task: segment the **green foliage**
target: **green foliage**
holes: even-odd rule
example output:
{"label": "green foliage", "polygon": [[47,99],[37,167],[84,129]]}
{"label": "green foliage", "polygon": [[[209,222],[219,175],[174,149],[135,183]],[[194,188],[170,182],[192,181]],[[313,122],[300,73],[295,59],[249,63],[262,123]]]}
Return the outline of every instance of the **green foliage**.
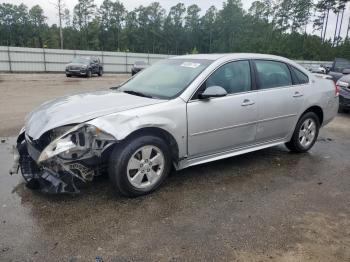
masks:
{"label": "green foliage", "polygon": [[[98,8],[92,0],[79,0],[72,13],[68,9],[63,12],[63,23],[64,49],[76,49],[175,54],[227,52],[248,52],[267,53],[280,55],[295,59],[320,60],[330,60],[336,57],[345,57],[350,58],[350,44],[349,40],[342,39],[335,33],[335,43],[327,39],[321,39],[326,35],[324,31],[330,28],[327,18],[330,11],[340,15],[344,11],[348,0],[319,0],[315,3],[311,0],[262,0],[253,2],[248,12],[243,9],[241,0],[226,0],[219,10],[213,5],[202,15],[201,10],[196,3],[187,7],[181,2],[170,8],[168,13],[156,2],[127,11],[122,3],[117,0],[105,0]],[[36,5],[29,9],[24,4],[18,5],[3,3],[0,6],[0,45],[36,47],[59,48],[59,29],[56,24],[48,26],[47,20],[41,7]],[[306,25],[313,23],[315,32],[318,36],[306,33]],[[314,19],[314,10],[316,15]]]}

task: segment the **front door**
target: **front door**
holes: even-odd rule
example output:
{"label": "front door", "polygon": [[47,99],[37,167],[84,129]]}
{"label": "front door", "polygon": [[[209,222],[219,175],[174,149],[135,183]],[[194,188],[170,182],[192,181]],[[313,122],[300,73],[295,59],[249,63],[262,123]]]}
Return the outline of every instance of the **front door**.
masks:
{"label": "front door", "polygon": [[244,147],[253,144],[255,139],[257,124],[257,93],[252,88],[252,82],[250,65],[249,61],[238,61],[225,64],[214,72],[206,81],[199,90],[200,93],[210,86],[221,86],[227,91],[228,95],[224,97],[201,100],[195,95],[193,99],[187,104],[188,124],[188,155],[191,157],[211,154],[235,148]]}

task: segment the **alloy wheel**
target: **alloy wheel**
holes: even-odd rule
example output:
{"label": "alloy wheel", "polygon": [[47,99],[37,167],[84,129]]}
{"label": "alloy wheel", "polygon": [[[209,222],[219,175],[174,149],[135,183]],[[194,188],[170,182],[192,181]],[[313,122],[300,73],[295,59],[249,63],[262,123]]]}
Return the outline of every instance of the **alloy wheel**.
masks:
{"label": "alloy wheel", "polygon": [[127,166],[127,175],[128,179],[132,186],[138,189],[145,189],[150,188],[158,182],[162,175],[164,170],[165,164],[165,160],[164,155],[161,150],[157,147],[152,145],[146,145],[136,150],[129,160]]}
{"label": "alloy wheel", "polygon": [[307,148],[313,143],[316,136],[316,127],[317,127],[314,119],[310,118],[307,118],[303,123],[300,128],[299,133],[299,140],[300,144],[302,147]]}

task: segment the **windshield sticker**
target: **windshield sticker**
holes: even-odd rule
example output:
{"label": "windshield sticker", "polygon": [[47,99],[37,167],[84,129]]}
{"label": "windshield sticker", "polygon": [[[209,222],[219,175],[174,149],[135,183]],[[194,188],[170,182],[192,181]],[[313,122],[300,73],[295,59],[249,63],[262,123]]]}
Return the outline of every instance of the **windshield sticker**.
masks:
{"label": "windshield sticker", "polygon": [[185,62],[181,64],[182,67],[195,68],[199,67],[200,65],[200,63],[186,62]]}

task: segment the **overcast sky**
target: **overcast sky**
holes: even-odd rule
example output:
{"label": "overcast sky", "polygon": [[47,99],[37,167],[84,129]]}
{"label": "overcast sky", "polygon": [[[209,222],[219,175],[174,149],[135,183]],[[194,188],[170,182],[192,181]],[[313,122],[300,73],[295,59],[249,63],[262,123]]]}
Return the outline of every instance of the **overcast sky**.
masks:
{"label": "overcast sky", "polygon": [[[48,18],[47,22],[50,24],[57,23],[57,12],[53,4],[56,0],[0,0],[0,3],[6,3],[19,4],[23,3],[30,8],[34,5],[39,4],[44,10],[45,14]],[[171,8],[170,7],[175,5],[180,2],[184,3],[187,6],[193,4],[197,4],[202,10],[204,13],[211,5],[215,5],[218,9],[222,9],[222,0],[216,1],[215,0],[216,4],[213,4],[214,1],[202,0],[157,0],[167,11]],[[119,0],[123,3],[127,10],[131,10],[141,5],[145,6],[156,0]],[[329,26],[327,32],[327,37],[333,37],[334,31],[335,30],[336,16],[333,14],[331,14],[329,22]],[[349,6],[344,16],[344,23],[342,29],[342,36],[345,36],[348,24],[350,12]],[[64,0],[66,7],[72,11],[78,0]],[[255,0],[242,0],[243,6],[247,11],[251,4]],[[100,5],[104,0],[95,0],[96,5]],[[309,32],[313,31],[311,25],[308,30]]]}

